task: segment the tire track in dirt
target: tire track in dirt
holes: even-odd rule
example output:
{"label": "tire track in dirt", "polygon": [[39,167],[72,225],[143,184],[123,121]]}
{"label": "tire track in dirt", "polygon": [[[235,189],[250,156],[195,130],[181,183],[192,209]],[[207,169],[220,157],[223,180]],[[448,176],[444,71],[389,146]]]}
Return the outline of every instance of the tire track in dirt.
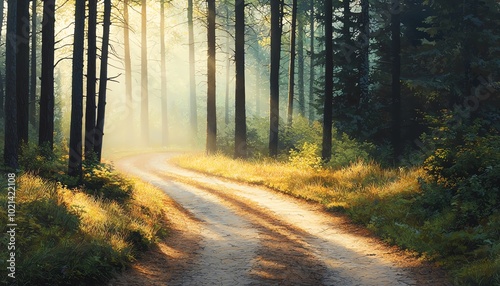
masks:
{"label": "tire track in dirt", "polygon": [[[400,253],[396,248],[390,248],[369,237],[366,231],[349,225],[344,218],[322,212],[320,208],[265,189],[231,182],[178,168],[166,162],[173,154],[162,153],[137,156],[119,161],[119,167],[141,177],[159,187],[193,214],[197,218],[205,222],[200,232],[203,238],[201,244],[202,249],[190,271],[185,272],[182,279],[173,279],[168,285],[349,285],[445,285],[446,281],[441,274]],[[225,255],[226,259],[214,258],[213,251],[217,251],[216,256]],[[212,276],[219,277],[211,282]]]}

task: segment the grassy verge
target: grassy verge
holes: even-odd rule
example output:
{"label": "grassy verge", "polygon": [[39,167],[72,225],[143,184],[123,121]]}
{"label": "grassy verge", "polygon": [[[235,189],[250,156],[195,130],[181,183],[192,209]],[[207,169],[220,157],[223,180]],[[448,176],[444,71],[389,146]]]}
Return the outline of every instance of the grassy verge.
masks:
{"label": "grassy verge", "polygon": [[395,196],[401,196],[418,191],[418,178],[424,175],[422,169],[401,170],[383,169],[379,165],[360,161],[347,167],[334,171],[328,169],[299,166],[267,159],[256,161],[235,160],[222,155],[208,157],[201,155],[184,155],[173,159],[172,161],[182,167],[243,182],[260,185],[301,198],[323,204],[328,210],[348,210],[356,207],[363,200],[367,199],[380,202]]}
{"label": "grassy verge", "polygon": [[[161,199],[164,195],[161,191],[139,181],[126,179],[115,173],[111,175],[98,168],[96,172],[104,172],[107,180],[100,184],[96,177],[85,187],[70,189],[58,182],[46,180],[34,175],[24,174],[17,176],[16,209],[16,222],[18,226],[16,236],[16,285],[101,285],[118,271],[124,268],[158,239],[166,234],[165,215]],[[2,224],[1,230],[0,257],[7,257],[7,226]],[[109,198],[109,193],[102,193],[110,190],[122,190],[128,197]],[[0,202],[4,207],[7,202],[6,191],[0,195]],[[8,284],[10,278],[5,274],[0,279],[3,284]],[[7,218],[6,208],[0,208],[0,217]],[[0,181],[6,187],[7,174],[2,174]],[[2,265],[2,274],[7,267],[4,259]],[[90,189],[90,185],[99,187],[99,191]]]}
{"label": "grassy verge", "polygon": [[172,161],[182,167],[239,181],[265,186],[275,190],[324,205],[327,210],[346,212],[355,222],[362,224],[389,243],[420,253],[422,258],[432,260],[448,269],[457,285],[500,285],[500,242],[498,230],[500,226],[500,215],[490,216],[490,221],[480,228],[450,230],[447,226],[456,219],[453,209],[437,206],[443,194],[438,190],[423,190],[422,183],[430,179],[422,168],[402,169],[393,169],[383,168],[377,164],[360,161],[339,169],[322,168],[313,164],[298,164],[293,160],[282,162],[266,159],[251,161],[235,160],[222,155],[211,156],[195,155],[184,155]]}

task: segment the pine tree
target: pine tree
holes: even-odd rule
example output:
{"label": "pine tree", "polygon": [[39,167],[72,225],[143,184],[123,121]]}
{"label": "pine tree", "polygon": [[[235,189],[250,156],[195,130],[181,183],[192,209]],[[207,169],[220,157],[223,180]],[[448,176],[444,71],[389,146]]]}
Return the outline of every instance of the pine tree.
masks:
{"label": "pine tree", "polygon": [[147,38],[147,0],[141,0],[141,135],[143,143],[147,145],[149,144],[149,100],[148,73],[148,61]]}
{"label": "pine tree", "polygon": [[197,113],[196,87],[195,76],[195,58],[194,39],[193,16],[193,0],[188,0],[187,18],[188,22],[188,34],[189,56],[189,67],[190,89],[189,97],[190,107],[190,123],[192,136],[194,141],[197,135],[198,124]]}
{"label": "pine tree", "polygon": [[168,117],[167,94],[167,89],[166,66],[166,58],[165,35],[165,0],[161,0],[160,7],[160,39],[161,73],[161,102],[162,124],[162,142],[165,147],[168,143]]}
{"label": "pine tree", "polygon": [[4,161],[5,165],[16,170],[18,166],[18,155],[19,147],[17,121],[17,99],[16,82],[17,78],[16,74],[17,50],[17,1],[8,1],[7,24],[6,53],[6,69],[5,104],[5,124],[4,128],[5,132],[4,137]]}
{"label": "pine tree", "polygon": [[332,132],[333,118],[332,114],[333,102],[333,29],[332,25],[333,9],[331,0],[325,0],[325,22],[325,81],[324,98],[323,121],[322,157],[323,161],[328,161],[331,159],[332,139]]}
{"label": "pine tree", "polygon": [[99,93],[98,102],[97,117],[95,131],[94,152],[96,155],[98,162],[101,162],[104,131],[106,99],[107,93],[108,69],[109,41],[111,21],[111,0],[104,0],[104,9],[103,30],[101,54],[100,75]]}
{"label": "pine tree", "polygon": [[235,26],[235,54],[236,76],[235,107],[235,152],[234,154],[235,158],[247,158],[247,137],[246,114],[246,108],[245,77],[245,8],[245,0],[240,0],[236,2],[235,9],[235,17],[236,21]]}
{"label": "pine tree", "polygon": [[96,80],[96,61],[97,49],[96,42],[97,34],[96,36],[97,26],[97,0],[88,0],[88,26],[87,28],[88,32],[87,43],[88,47],[87,56],[87,87],[86,100],[85,123],[85,145],[84,143],[85,160],[91,160],[94,153],[95,127],[96,123]]}
{"label": "pine tree", "polygon": [[271,67],[270,76],[270,121],[269,144],[269,155],[273,157],[277,156],[278,152],[279,121],[279,83],[281,40],[282,29],[281,25],[282,11],[282,1],[271,1],[271,48],[270,63]]}
{"label": "pine tree", "polygon": [[45,146],[50,152],[53,150],[54,138],[54,55],[55,35],[54,31],[55,21],[55,0],[43,0],[42,43],[42,57],[41,80],[40,112],[39,129],[39,146]]}
{"label": "pine tree", "polygon": [[207,32],[207,39],[208,47],[207,54],[208,58],[207,63],[207,71],[208,69],[207,78],[207,133],[206,150],[207,154],[214,154],[216,151],[216,136],[217,132],[216,111],[216,67],[215,48],[216,50],[215,19],[216,15],[215,0],[208,0],[208,10],[207,19],[208,23]]}
{"label": "pine tree", "polygon": [[74,33],[73,56],[72,79],[72,95],[71,114],[70,133],[69,154],[68,175],[82,179],[82,127],[83,105],[83,76],[84,42],[84,31],[85,9],[85,0],[75,0],[75,26]]}
{"label": "pine tree", "polygon": [[17,81],[16,79],[17,86],[16,90],[17,96],[17,117],[18,139],[20,144],[28,144],[29,116],[29,85],[26,81],[29,77],[29,17],[29,0],[17,0],[17,30],[16,28],[17,36],[16,73]]}
{"label": "pine tree", "polygon": [[296,28],[297,18],[297,0],[292,0],[292,18],[290,34],[290,58],[288,79],[288,111],[287,122],[288,126],[292,126],[293,116],[293,107],[295,88],[295,69],[296,47],[296,34],[297,26]]}

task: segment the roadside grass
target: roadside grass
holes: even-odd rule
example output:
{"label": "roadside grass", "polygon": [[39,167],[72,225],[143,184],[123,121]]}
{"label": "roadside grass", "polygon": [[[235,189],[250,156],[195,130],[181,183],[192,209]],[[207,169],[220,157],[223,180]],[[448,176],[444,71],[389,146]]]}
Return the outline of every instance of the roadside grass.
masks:
{"label": "roadside grass", "polygon": [[368,198],[374,201],[379,201],[385,198],[408,192],[418,192],[418,178],[424,176],[423,169],[411,169],[402,171],[391,169],[385,169],[374,163],[366,163],[362,161],[358,161],[347,167],[336,170],[303,166],[296,166],[287,162],[282,162],[270,159],[262,159],[251,161],[233,159],[220,154],[212,156],[196,155],[190,154],[173,158],[172,162],[182,167],[209,174],[263,186],[301,198],[323,204],[328,210],[346,210],[354,208],[364,199]]}
{"label": "roadside grass", "polygon": [[[111,177],[119,188],[126,188],[130,195],[127,199],[114,200],[106,197],[103,192],[94,193],[81,187],[71,189],[58,182],[47,180],[35,175],[24,173],[17,176],[16,209],[15,221],[18,225],[16,236],[16,285],[101,285],[119,271],[125,268],[167,232],[165,211],[162,202],[163,192],[138,180],[119,177]],[[7,225],[1,224],[2,237],[0,248],[0,257],[7,257]],[[0,203],[5,206],[7,202],[6,191],[0,195]],[[6,218],[7,214],[6,208],[0,208],[0,216]],[[7,285],[9,281],[7,275],[2,275],[1,282]],[[6,175],[2,174],[1,184],[6,185]],[[2,274],[7,267],[4,259],[2,265]]]}
{"label": "roadside grass", "polygon": [[493,215],[481,228],[448,230],[447,224],[451,224],[455,218],[453,210],[446,208],[436,211],[430,211],[429,205],[439,204],[439,190],[423,191],[422,184],[431,180],[422,167],[406,168],[384,168],[374,162],[357,161],[347,166],[335,169],[317,166],[316,164],[297,164],[294,160],[280,161],[270,159],[238,160],[222,155],[207,156],[200,154],[187,154],[172,159],[173,163],[185,168],[238,181],[264,186],[303,199],[322,204],[327,210],[347,213],[353,221],[363,225],[387,242],[418,253],[422,259],[433,261],[448,270],[454,283],[458,285],[500,285],[500,239],[497,232],[500,227],[500,215]]}

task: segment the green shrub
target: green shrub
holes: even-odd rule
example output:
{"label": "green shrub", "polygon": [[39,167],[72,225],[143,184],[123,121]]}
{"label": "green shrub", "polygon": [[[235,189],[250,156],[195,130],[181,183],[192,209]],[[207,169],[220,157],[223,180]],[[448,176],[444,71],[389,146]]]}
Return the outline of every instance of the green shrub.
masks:
{"label": "green shrub", "polygon": [[40,147],[33,143],[32,143],[22,145],[19,160],[20,168],[24,171],[41,176],[45,178],[58,179],[65,173],[67,166],[67,162],[63,159],[65,158],[62,154],[63,150],[56,149],[53,153],[46,147]]}
{"label": "green shrub", "polygon": [[321,163],[322,159],[319,155],[319,147],[315,144],[305,142],[298,151],[294,150],[295,149],[290,150],[289,161],[290,165],[301,169],[308,168],[317,169],[321,168]]}
{"label": "green shrub", "polygon": [[357,161],[361,161],[368,162],[372,160],[372,156],[370,154],[375,150],[375,146],[373,144],[365,142],[359,142],[351,138],[345,133],[336,137],[335,137],[332,143],[332,157],[327,166],[334,168],[338,168],[342,167],[347,166]]}
{"label": "green shrub", "polygon": [[433,180],[421,181],[422,193],[416,198],[411,212],[422,221],[422,239],[429,245],[429,252],[438,257],[453,270],[456,283],[460,285],[499,285],[500,269],[499,265],[500,253],[500,221],[499,217],[500,205],[500,135],[494,121],[488,118],[498,118],[499,112],[476,114],[475,119],[469,115],[445,111],[441,116],[431,119],[434,127],[430,135],[421,136],[425,143],[433,150],[424,163],[424,168]]}
{"label": "green shrub", "polygon": [[83,180],[86,191],[98,196],[100,196],[106,199],[123,202],[130,198],[132,191],[132,186],[130,182],[121,175],[113,170],[112,166],[108,164],[97,164],[95,165],[87,166],[85,167]]}
{"label": "green shrub", "polygon": [[451,199],[445,207],[451,206],[457,213],[457,222],[460,226],[473,227],[481,224],[486,217],[500,210],[500,133],[491,126],[492,122],[484,119],[456,118],[460,115],[445,112],[436,128],[440,131],[439,135],[431,138],[424,136],[428,143],[433,145],[435,150],[425,161],[424,168],[434,179],[435,184],[451,193]]}

